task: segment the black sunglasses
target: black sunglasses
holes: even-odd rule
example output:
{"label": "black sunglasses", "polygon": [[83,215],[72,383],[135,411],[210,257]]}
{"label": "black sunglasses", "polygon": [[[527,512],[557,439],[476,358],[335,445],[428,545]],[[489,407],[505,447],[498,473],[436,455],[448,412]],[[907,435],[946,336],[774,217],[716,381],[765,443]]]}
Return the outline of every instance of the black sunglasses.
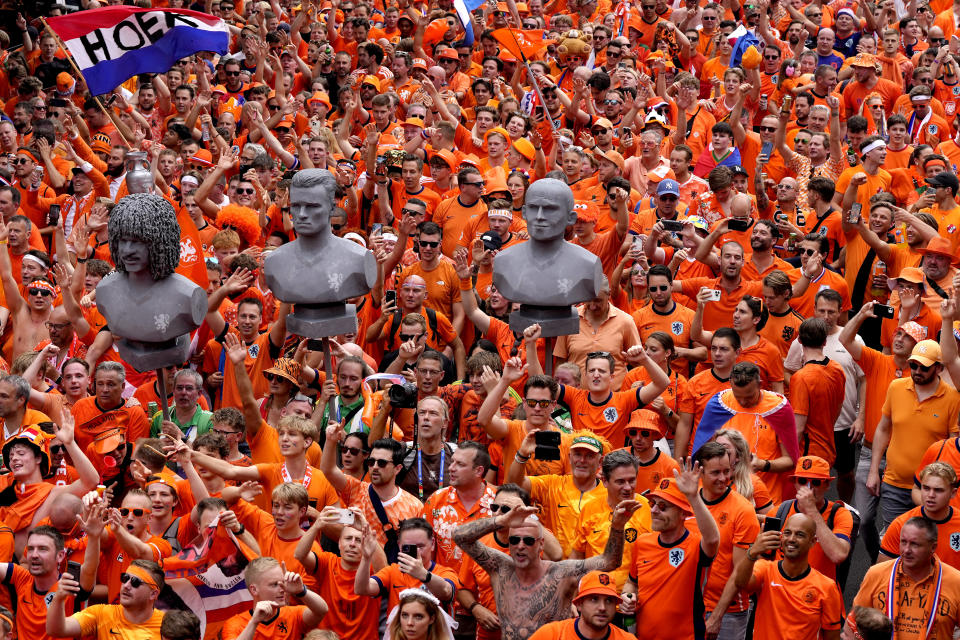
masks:
{"label": "black sunglasses", "polygon": [[362,452],[362,448],[353,447],[341,446],[341,452],[348,453],[351,455],[356,456],[360,455]]}
{"label": "black sunglasses", "polygon": [[924,366],[919,363],[914,361],[910,361],[909,366],[912,370],[925,372],[931,369],[933,365],[929,366]]}
{"label": "black sunglasses", "polygon": [[52,296],[54,294],[47,290],[43,289],[33,288],[28,289],[28,294],[36,296],[37,295],[44,297]]}
{"label": "black sunglasses", "polygon": [[511,511],[511,506],[506,505],[491,504],[489,508],[492,514],[496,514],[498,513],[505,514]]}
{"label": "black sunglasses", "polygon": [[527,406],[532,408],[535,407],[546,408],[550,406],[553,401],[544,399],[539,400],[526,398],[525,402]]}
{"label": "black sunglasses", "polygon": [[811,249],[807,248],[809,249],[804,249],[800,250],[800,254],[809,257],[819,252],[817,250]]}
{"label": "black sunglasses", "polygon": [[255,189],[251,188],[247,188],[243,189],[237,188],[236,190],[235,188],[235,193],[239,195],[245,194],[247,195],[251,195],[255,194]]}
{"label": "black sunglasses", "polygon": [[419,240],[419,246],[429,248],[435,248],[440,246],[441,242],[439,241],[427,241]]}
{"label": "black sunglasses", "polygon": [[649,430],[643,429],[626,429],[626,435],[631,438],[635,437],[639,434],[642,438],[649,438],[653,432]]}
{"label": "black sunglasses", "polygon": [[65,451],[65,445],[61,444],[56,445],[52,445],[50,448],[51,454],[55,455],[59,455]]}
{"label": "black sunglasses", "polygon": [[[425,213],[407,208],[403,208],[400,212],[404,215],[425,215]],[[447,165],[443,164],[444,168],[447,168]],[[468,182],[464,184],[469,184]]]}
{"label": "black sunglasses", "polygon": [[128,581],[134,589],[138,588],[146,583],[140,578],[125,572],[121,574],[120,579],[121,584],[126,584]]}
{"label": "black sunglasses", "polygon": [[368,459],[367,462],[370,466],[376,466],[382,468],[386,468],[388,464],[393,464],[392,460],[382,459]]}
{"label": "black sunglasses", "polygon": [[277,374],[269,373],[264,374],[265,379],[269,382],[273,382],[278,381],[285,380],[287,379]]}
{"label": "black sunglasses", "polygon": [[650,286],[648,287],[649,291],[656,292],[667,291],[670,289],[670,285],[660,285],[656,286]]}
{"label": "black sunglasses", "polygon": [[138,508],[131,509],[127,508],[120,508],[119,511],[122,517],[126,517],[132,513],[136,517],[142,517],[146,511],[144,509]]}
{"label": "black sunglasses", "polygon": [[239,71],[232,72],[226,71],[225,70],[225,75],[233,77],[239,76],[241,72]]}
{"label": "black sunglasses", "polygon": [[418,340],[426,334],[419,334],[417,335],[401,333],[397,335],[401,341],[401,342],[405,342],[413,340]]}
{"label": "black sunglasses", "polygon": [[537,539],[531,536],[510,536],[508,539],[509,545],[513,546],[518,545],[521,541],[528,547],[533,545],[536,543]]}
{"label": "black sunglasses", "polygon": [[807,478],[797,478],[796,480],[799,485],[804,486],[819,487],[823,484],[823,480],[819,479]]}

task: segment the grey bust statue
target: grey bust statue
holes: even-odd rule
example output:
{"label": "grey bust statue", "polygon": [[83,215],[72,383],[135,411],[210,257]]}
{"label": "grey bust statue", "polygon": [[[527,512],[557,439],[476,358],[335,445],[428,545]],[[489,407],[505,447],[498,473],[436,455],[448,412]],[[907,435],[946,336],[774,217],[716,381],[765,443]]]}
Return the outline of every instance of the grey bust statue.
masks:
{"label": "grey bust statue", "polygon": [[156,194],[136,193],[122,198],[112,210],[108,225],[109,247],[116,269],[99,283],[96,290],[98,307],[106,319],[111,333],[121,338],[118,348],[122,357],[140,372],[168,366],[181,365],[188,359],[190,346],[189,333],[199,327],[207,311],[207,293],[188,278],[175,273],[180,257],[180,229],[172,204]]}
{"label": "grey bust statue", "polygon": [[520,302],[521,308],[510,315],[510,329],[520,331],[534,323],[540,324],[544,338],[571,334],[579,332],[579,319],[572,305],[596,298],[600,290],[603,273],[599,258],[582,247],[566,242],[564,238],[565,228],[576,221],[573,193],[567,183],[554,179],[541,179],[532,184],[527,192],[523,212],[530,240],[502,251],[494,259],[493,283],[501,294],[512,302]]}
{"label": "grey bust statue", "polygon": [[287,327],[292,333],[309,338],[322,338],[357,330],[356,307],[344,301],[367,293],[376,281],[377,265],[372,252],[353,242],[332,235],[329,219],[335,209],[336,180],[329,171],[322,169],[306,169],[296,173],[290,185],[290,210],[297,239],[269,253],[264,262],[265,281],[279,301],[294,304],[294,309],[287,317]]}

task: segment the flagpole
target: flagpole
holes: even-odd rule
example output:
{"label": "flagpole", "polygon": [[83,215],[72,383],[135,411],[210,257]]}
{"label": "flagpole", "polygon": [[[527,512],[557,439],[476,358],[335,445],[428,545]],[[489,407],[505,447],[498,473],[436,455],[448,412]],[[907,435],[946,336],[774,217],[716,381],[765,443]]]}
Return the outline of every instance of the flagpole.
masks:
{"label": "flagpole", "polygon": [[[66,54],[68,61],[76,73],[78,77],[85,78],[73,58],[69,50],[56,32],[49,26],[44,17],[41,17],[40,20],[44,26],[47,32],[55,38],[59,46]],[[112,121],[111,117],[102,101],[98,97],[94,97],[94,101],[103,113]],[[116,127],[116,132],[128,148],[133,149],[133,145],[127,140],[120,129]]]}
{"label": "flagpole", "polygon": [[[557,127],[548,111],[537,80],[533,73],[529,63],[513,29],[508,27],[507,29],[514,41],[520,54],[523,63],[526,69],[536,95],[542,106],[555,138],[558,138],[557,134],[558,130]],[[560,90],[558,85],[557,90]]]}

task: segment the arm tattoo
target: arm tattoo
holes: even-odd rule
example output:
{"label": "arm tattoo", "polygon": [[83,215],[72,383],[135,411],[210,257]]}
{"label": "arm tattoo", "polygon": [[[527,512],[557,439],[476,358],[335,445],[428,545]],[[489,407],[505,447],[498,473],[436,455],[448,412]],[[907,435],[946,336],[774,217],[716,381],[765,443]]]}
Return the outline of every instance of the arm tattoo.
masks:
{"label": "arm tattoo", "polygon": [[493,517],[474,521],[461,525],[455,529],[452,536],[455,543],[489,573],[493,573],[505,566],[512,566],[512,559],[506,554],[490,548],[479,542],[479,538],[498,529]]}

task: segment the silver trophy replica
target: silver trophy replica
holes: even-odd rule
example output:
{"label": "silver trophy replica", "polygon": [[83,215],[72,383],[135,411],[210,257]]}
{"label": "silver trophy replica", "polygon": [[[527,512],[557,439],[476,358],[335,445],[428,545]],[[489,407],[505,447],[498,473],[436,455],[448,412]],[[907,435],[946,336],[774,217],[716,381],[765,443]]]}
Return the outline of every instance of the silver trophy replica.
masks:
{"label": "silver trophy replica", "polygon": [[328,337],[353,331],[357,329],[356,306],[345,301],[368,293],[376,281],[377,264],[373,253],[353,242],[332,235],[329,219],[335,209],[336,179],[328,170],[308,169],[296,173],[290,185],[290,211],[297,239],[270,252],[264,260],[264,273],[267,284],[278,300],[295,305],[287,318],[287,328],[291,333],[311,339],[323,339],[324,363],[327,379],[331,379]]}
{"label": "silver trophy replica", "polygon": [[140,372],[181,365],[188,360],[190,353],[190,332],[200,326],[207,311],[207,297],[205,291],[188,278],[175,273],[180,257],[180,229],[173,206],[161,196],[145,193],[134,193],[121,199],[112,210],[108,225],[109,248],[116,268],[99,283],[96,290],[98,307],[106,319],[111,333],[121,338],[117,346],[122,358]]}
{"label": "silver trophy replica", "polygon": [[588,250],[564,241],[565,228],[576,221],[573,193],[568,185],[557,179],[540,179],[529,187],[523,209],[523,217],[526,222],[529,241],[511,247],[497,254],[494,259],[493,284],[507,300],[520,303],[520,309],[511,313],[509,327],[517,333],[534,324],[540,324],[542,337],[547,339],[547,372],[552,369],[552,337],[579,333],[579,317],[574,305],[596,298],[600,291],[603,273],[600,259]]}

